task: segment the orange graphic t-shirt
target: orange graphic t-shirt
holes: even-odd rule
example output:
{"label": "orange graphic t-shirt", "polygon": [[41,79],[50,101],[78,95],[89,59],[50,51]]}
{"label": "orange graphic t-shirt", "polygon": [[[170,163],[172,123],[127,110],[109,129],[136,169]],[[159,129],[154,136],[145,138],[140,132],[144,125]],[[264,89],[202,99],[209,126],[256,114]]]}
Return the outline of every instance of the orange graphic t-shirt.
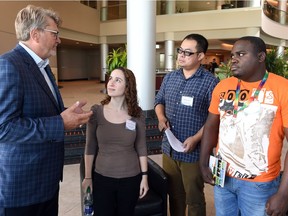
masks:
{"label": "orange graphic t-shirt", "polygon": [[[238,178],[242,178],[249,181],[264,182],[272,180],[278,176],[281,169],[281,163],[280,159],[283,144],[284,132],[283,127],[288,127],[288,80],[272,73],[269,73],[268,79],[260,91],[257,99],[252,102],[244,109],[238,112],[236,117],[233,117],[234,102],[236,94],[236,87],[238,82],[238,78],[232,77],[221,81],[215,88],[213,92],[212,99],[209,110],[211,113],[220,115],[219,138],[218,136],[217,154],[224,160],[228,162],[227,174],[232,177]],[[249,100],[251,96],[255,91],[261,81],[251,83],[241,81],[238,106],[238,111],[242,107],[245,101]]]}

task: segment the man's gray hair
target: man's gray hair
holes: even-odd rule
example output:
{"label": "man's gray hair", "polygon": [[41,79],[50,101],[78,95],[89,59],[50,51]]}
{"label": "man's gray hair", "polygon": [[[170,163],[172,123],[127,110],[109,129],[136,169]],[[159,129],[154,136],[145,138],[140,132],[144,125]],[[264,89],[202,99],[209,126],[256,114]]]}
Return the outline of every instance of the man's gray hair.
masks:
{"label": "man's gray hair", "polygon": [[54,11],[50,9],[46,9],[39,7],[34,6],[32,5],[28,5],[28,6],[19,11],[17,15],[15,20],[15,24],[16,36],[19,41],[26,41],[30,39],[30,34],[31,30],[36,29],[45,29],[48,24],[47,21],[47,17],[53,19],[57,26],[60,26],[62,21],[58,14]]}

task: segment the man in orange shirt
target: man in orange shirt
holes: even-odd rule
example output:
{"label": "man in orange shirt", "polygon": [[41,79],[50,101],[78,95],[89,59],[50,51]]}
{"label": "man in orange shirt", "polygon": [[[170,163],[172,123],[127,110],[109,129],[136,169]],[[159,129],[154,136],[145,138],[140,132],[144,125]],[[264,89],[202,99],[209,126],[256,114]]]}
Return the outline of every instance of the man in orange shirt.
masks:
{"label": "man in orange shirt", "polygon": [[[251,215],[255,216],[272,215],[285,215],[288,207],[288,158],[286,153],[284,169],[282,180],[280,179],[281,161],[280,160],[284,137],[288,138],[288,80],[272,73],[268,73],[265,66],[266,52],[266,46],[263,40],[257,37],[247,36],[239,39],[235,42],[231,54],[231,70],[234,76],[220,82],[214,89],[209,110],[209,115],[205,124],[201,145],[200,164],[201,171],[205,182],[214,185],[214,195],[216,212],[216,216],[233,215]],[[223,187],[216,185],[209,167],[209,158],[211,153],[217,145],[216,156],[227,163],[226,177]]]}

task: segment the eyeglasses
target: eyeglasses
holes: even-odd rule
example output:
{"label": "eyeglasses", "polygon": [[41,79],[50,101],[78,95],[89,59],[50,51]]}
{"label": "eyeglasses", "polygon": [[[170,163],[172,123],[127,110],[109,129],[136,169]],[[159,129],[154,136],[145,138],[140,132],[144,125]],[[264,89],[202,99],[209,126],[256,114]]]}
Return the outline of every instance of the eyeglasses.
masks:
{"label": "eyeglasses", "polygon": [[199,52],[193,52],[186,50],[181,49],[183,48],[177,48],[176,50],[178,54],[180,54],[184,53],[185,56],[190,56],[195,54]]}
{"label": "eyeglasses", "polygon": [[45,31],[53,33],[53,34],[55,38],[59,38],[59,33],[61,32],[54,30],[46,29],[42,29]]}

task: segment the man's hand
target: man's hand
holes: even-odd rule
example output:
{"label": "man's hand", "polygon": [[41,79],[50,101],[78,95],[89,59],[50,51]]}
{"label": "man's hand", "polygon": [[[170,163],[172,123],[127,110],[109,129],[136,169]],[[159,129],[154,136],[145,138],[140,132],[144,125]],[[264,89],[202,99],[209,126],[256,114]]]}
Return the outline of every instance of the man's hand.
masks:
{"label": "man's hand", "polygon": [[267,215],[276,216],[282,216],[286,215],[287,209],[288,209],[287,202],[287,198],[288,200],[287,194],[282,194],[278,192],[269,198],[266,204],[266,211]]}
{"label": "man's hand", "polygon": [[87,123],[89,119],[92,114],[92,111],[85,111],[81,108],[88,102],[84,101],[80,101],[82,102],[77,101],[76,103],[69,107],[64,111],[61,114],[62,120],[63,118],[64,128],[66,130],[70,130],[78,127],[82,125],[83,124]]}
{"label": "man's hand", "polygon": [[186,153],[192,152],[196,147],[198,142],[196,142],[198,141],[194,139],[194,136],[190,136],[192,137],[188,137],[183,143],[183,146],[185,150],[183,151]]}
{"label": "man's hand", "polygon": [[213,186],[215,185],[215,182],[211,171],[209,167],[207,166],[204,167],[203,165],[202,167],[200,163],[200,168],[204,182],[209,184]]}
{"label": "man's hand", "polygon": [[160,132],[164,132],[167,128],[170,128],[169,122],[168,122],[167,118],[161,118],[163,119],[159,119],[158,122],[158,128]]}

